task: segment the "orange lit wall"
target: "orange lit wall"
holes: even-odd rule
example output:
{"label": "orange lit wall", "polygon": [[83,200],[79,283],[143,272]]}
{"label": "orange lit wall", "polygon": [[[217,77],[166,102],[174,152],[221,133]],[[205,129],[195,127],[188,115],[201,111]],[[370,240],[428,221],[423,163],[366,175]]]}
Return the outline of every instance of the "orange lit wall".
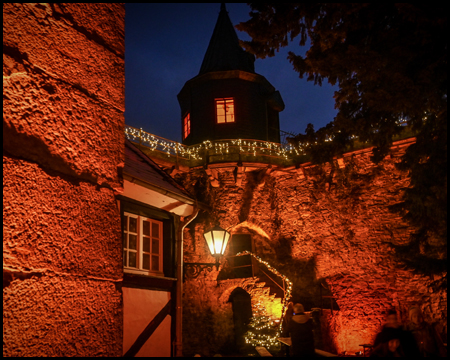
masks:
{"label": "orange lit wall", "polygon": [[[236,233],[251,232],[254,242],[254,252],[269,262],[293,282],[293,300],[304,303],[307,311],[312,307],[330,307],[330,298],[321,299],[321,294],[335,297],[334,311],[326,310],[322,316],[325,350],[341,353],[354,353],[361,350],[360,344],[371,343],[384,322],[386,311],[394,307],[405,321],[409,306],[417,304],[421,307],[427,321],[438,323],[443,334],[447,333],[447,293],[441,286],[446,274],[427,276],[414,273],[394,257],[393,245],[405,243],[413,229],[398,216],[389,211],[388,206],[401,200],[401,188],[408,186],[407,174],[399,172],[394,165],[405,149],[405,144],[392,148],[392,154],[377,166],[369,161],[370,151],[356,152],[336,161],[336,170],[330,179],[330,166],[320,167],[308,166],[286,169],[274,169],[268,174],[255,167],[246,169],[241,186],[236,186],[232,167],[218,169],[219,186],[202,188],[198,186],[208,175],[192,171],[187,175],[178,175],[185,185],[203,201],[212,207],[212,216],[207,214],[199,215],[197,223],[185,232],[185,261],[214,262],[213,257],[209,256],[201,234],[216,216],[222,227]],[[184,346],[189,353],[201,352],[201,342],[214,337],[215,342],[211,341],[211,354],[226,349],[233,336],[231,304],[226,302],[233,288],[239,286],[251,293],[259,281],[241,279],[229,280],[214,271],[201,273],[198,278],[185,282],[183,326]],[[197,330],[198,324],[207,316],[213,320],[207,332]]]}
{"label": "orange lit wall", "polygon": [[113,189],[122,186],[119,174],[123,166],[124,86],[124,6],[119,4],[3,4],[3,356],[122,356],[122,299],[120,287],[122,275],[120,220]]}

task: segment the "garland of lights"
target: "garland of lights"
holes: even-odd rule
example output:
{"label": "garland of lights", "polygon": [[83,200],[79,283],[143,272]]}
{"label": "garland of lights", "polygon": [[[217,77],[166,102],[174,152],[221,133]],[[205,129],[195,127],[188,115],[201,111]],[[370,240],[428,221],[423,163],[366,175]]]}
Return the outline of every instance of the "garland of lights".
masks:
{"label": "garland of lights", "polygon": [[289,155],[300,155],[299,150],[292,145],[284,147],[279,144],[266,141],[244,140],[240,139],[234,140],[224,140],[214,141],[206,140],[201,144],[193,146],[187,146],[176,142],[163,139],[139,129],[125,126],[125,134],[128,140],[140,141],[148,146],[152,150],[159,150],[169,155],[174,155],[184,157],[188,159],[202,160],[200,153],[204,150],[214,149],[214,154],[229,154],[231,147],[239,148],[239,153],[250,152],[256,157],[258,153],[262,155],[276,155],[285,159],[289,159]]}
{"label": "garland of lights", "polygon": [[[183,157],[187,159],[202,160],[200,154],[203,150],[210,149],[214,149],[215,154],[228,154],[230,147],[239,147],[239,152],[242,153],[246,151],[256,156],[259,149],[261,155],[272,155],[274,154],[287,160],[293,155],[306,155],[307,148],[317,144],[317,140],[315,143],[298,143],[297,147],[290,144],[285,147],[277,143],[251,140],[244,140],[240,139],[234,140],[221,140],[212,142],[209,140],[203,141],[203,143],[195,146],[187,146],[177,142],[164,139],[143,131],[142,128],[138,129],[129,126],[125,126],[125,134],[127,139],[135,141],[139,140],[143,143],[148,143],[150,149],[165,152],[168,156],[173,155]],[[397,125],[405,125],[408,123],[404,118],[396,121]],[[333,136],[327,136],[325,142],[333,141]],[[352,134],[351,138],[355,139],[358,137]]]}
{"label": "garland of lights", "polygon": [[[282,320],[284,316],[288,300],[292,297],[292,282],[284,275],[279,272],[266,261],[262,260],[261,258],[247,250],[236,254],[236,256],[250,255],[254,258],[259,262],[265,265],[269,271],[276,275],[280,277],[285,281],[287,285],[287,289],[284,296],[280,322],[277,330],[275,336],[264,335],[260,335],[258,339],[257,335],[250,331],[247,332],[246,337],[246,343],[250,343],[255,346],[272,346],[276,344],[277,340],[280,336],[282,328]],[[270,322],[270,318],[263,316],[259,316],[257,317],[253,316],[250,326],[256,328],[256,330],[270,329],[273,324]]]}

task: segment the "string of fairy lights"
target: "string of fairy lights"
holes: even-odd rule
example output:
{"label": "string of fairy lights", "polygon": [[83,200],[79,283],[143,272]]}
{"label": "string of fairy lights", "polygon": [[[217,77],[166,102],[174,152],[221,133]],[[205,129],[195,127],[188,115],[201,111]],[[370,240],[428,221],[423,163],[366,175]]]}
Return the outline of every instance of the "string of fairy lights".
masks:
{"label": "string of fairy lights", "polygon": [[[217,155],[224,155],[234,153],[245,153],[246,155],[261,156],[275,156],[287,160],[295,156],[306,155],[307,149],[312,146],[317,145],[317,142],[311,143],[307,142],[303,143],[298,142],[296,146],[291,144],[283,145],[267,141],[235,139],[236,140],[218,140],[214,141],[206,140],[200,144],[189,146],[154,135],[146,132],[141,128],[139,129],[126,125],[125,132],[127,139],[134,141],[138,141],[152,150],[162,152],[169,156],[174,156],[191,160],[203,160],[202,154]],[[407,120],[400,119],[395,122],[401,126],[407,126]],[[333,141],[333,136],[326,135],[325,142],[329,142]],[[359,138],[353,134],[352,139]]]}
{"label": "string of fairy lights", "polygon": [[261,331],[273,329],[274,323],[268,316],[260,315],[264,313],[264,308],[261,303],[258,303],[253,306],[254,311],[253,316],[248,327],[260,332],[259,334],[256,333],[250,330],[246,333],[245,337],[246,343],[256,346],[272,347],[278,345],[278,339],[280,336],[282,328],[282,320],[284,316],[288,302],[292,295],[292,282],[285,276],[267,262],[248,250],[236,254],[236,256],[240,256],[249,255],[256,259],[260,263],[266,266],[268,270],[282,279],[287,285],[282,303],[281,317],[277,328],[274,333],[262,333]]}
{"label": "string of fairy lights", "polygon": [[278,340],[280,336],[280,332],[278,329],[273,332],[274,322],[268,317],[263,315],[261,316],[253,316],[249,324],[249,328],[254,330],[248,330],[245,335],[245,339],[246,343],[255,346],[263,346],[267,348],[271,348],[279,345]]}
{"label": "string of fairy lights", "polygon": [[170,156],[175,156],[187,159],[202,160],[202,155],[207,149],[210,155],[222,155],[234,153],[242,153],[251,154],[254,156],[266,155],[279,157],[286,160],[295,155],[305,154],[301,146],[298,149],[291,144],[283,146],[283,145],[266,141],[236,139],[234,140],[218,140],[214,141],[206,140],[202,143],[197,145],[189,146],[173,141],[165,139],[136,128],[125,126],[125,134],[128,140],[137,141],[149,148],[150,150],[163,152]]}

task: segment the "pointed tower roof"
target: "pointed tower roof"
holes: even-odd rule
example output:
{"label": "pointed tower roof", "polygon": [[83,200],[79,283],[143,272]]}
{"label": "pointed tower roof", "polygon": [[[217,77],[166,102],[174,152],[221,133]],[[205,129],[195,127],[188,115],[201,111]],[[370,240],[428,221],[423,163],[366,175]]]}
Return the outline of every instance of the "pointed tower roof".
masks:
{"label": "pointed tower roof", "polygon": [[233,25],[229,17],[224,3],[222,3],[220,13],[207,50],[203,60],[199,74],[200,75],[210,72],[216,71],[239,70],[254,73],[254,65],[255,57],[241,48],[239,44],[239,40]]}

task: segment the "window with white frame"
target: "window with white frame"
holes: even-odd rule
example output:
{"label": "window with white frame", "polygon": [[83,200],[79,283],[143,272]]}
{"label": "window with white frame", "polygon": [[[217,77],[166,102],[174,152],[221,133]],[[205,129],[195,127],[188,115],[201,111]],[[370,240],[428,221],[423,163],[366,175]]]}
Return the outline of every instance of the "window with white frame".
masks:
{"label": "window with white frame", "polygon": [[144,273],[150,274],[163,275],[162,250],[163,252],[163,222],[137,215],[125,212],[123,220],[123,265],[125,270],[129,272]]}

